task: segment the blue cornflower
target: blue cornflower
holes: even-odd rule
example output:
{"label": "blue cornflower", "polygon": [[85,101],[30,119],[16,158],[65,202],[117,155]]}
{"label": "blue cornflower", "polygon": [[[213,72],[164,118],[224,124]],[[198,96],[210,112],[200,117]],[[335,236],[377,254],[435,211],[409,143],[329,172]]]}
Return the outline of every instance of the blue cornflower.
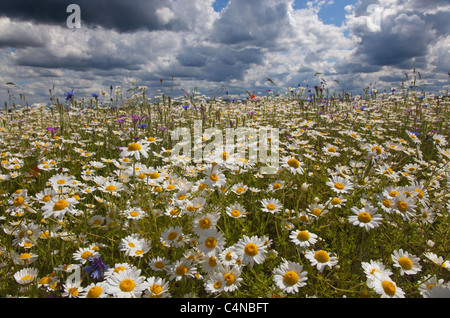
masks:
{"label": "blue cornflower", "polygon": [[67,102],[68,100],[72,100],[74,96],[74,89],[71,90],[73,91],[66,93],[64,93],[66,97]]}
{"label": "blue cornflower", "polygon": [[104,273],[110,268],[102,262],[104,261],[102,259],[99,255],[98,257],[89,257],[88,259],[90,263],[91,261],[91,265],[84,267],[83,270],[84,271],[90,275],[90,277],[97,280],[103,278]]}
{"label": "blue cornflower", "polygon": [[92,97],[93,97],[97,100],[99,96],[98,94],[94,93],[92,93]]}
{"label": "blue cornflower", "polygon": [[191,106],[189,105],[182,105],[182,108],[187,109]]}
{"label": "blue cornflower", "polygon": [[138,124],[138,128],[144,129],[144,128],[148,126],[148,124],[144,123],[139,125]]}

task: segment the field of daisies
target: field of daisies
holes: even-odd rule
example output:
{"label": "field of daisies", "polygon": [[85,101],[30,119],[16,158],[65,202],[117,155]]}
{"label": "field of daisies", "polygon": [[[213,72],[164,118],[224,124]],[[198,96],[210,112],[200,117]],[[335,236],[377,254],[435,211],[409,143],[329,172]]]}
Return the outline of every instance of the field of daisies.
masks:
{"label": "field of daisies", "polygon": [[[74,90],[62,96],[51,95],[51,103],[9,107],[0,113],[0,297],[67,298],[158,298],[162,297],[235,298],[307,297],[328,298],[405,298],[450,297],[450,144],[450,101],[445,90],[441,95],[424,92],[416,88],[402,88],[380,93],[374,90],[363,96],[340,95],[328,97],[322,87],[289,89],[283,94],[266,93],[231,97],[210,98],[195,92],[176,97],[163,93],[150,99],[145,87],[111,87],[111,91],[94,93],[90,99],[78,99]],[[272,173],[262,173],[262,150],[277,153],[277,165]],[[206,147],[230,130],[238,131],[232,147]],[[191,138],[180,143],[191,151],[172,151],[180,142],[172,132],[183,127]],[[261,126],[268,129],[268,134],[259,134]],[[266,146],[276,141],[277,149]],[[194,133],[200,122],[201,134]],[[192,154],[202,152],[200,160]]]}

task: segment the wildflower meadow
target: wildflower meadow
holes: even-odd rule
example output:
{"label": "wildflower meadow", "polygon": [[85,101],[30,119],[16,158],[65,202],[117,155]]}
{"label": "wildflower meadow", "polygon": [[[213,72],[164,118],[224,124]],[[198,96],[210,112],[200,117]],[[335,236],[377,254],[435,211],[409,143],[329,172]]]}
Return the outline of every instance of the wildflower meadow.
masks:
{"label": "wildflower meadow", "polygon": [[28,297],[33,298],[141,298],[270,298],[275,297],[298,298],[407,298],[450,297],[450,218],[450,101],[447,87],[438,93],[427,92],[415,86],[399,87],[380,92],[372,88],[357,96],[344,92],[330,93],[324,81],[319,86],[286,88],[283,93],[246,91],[236,96],[207,97],[197,90],[177,96],[161,82],[162,89],[152,98],[146,86],[110,87],[110,91],[94,92],[90,98],[77,98],[77,88],[59,97],[51,88],[48,103],[13,105],[6,103],[0,114],[0,296],[4,298]]}

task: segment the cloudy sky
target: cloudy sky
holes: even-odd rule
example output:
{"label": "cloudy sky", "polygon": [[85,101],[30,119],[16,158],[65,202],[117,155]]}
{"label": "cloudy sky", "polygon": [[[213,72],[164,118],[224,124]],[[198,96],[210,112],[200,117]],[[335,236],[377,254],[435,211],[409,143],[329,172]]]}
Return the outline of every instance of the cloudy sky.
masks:
{"label": "cloudy sky", "polygon": [[[64,93],[74,89],[76,98],[89,97],[92,93],[109,92],[110,85],[119,85],[126,90],[134,84],[148,87],[149,95],[159,94],[158,88],[167,91],[171,85],[175,96],[183,95],[183,90],[191,92],[196,88],[201,94],[221,96],[226,92],[245,95],[245,91],[265,93],[266,88],[283,93],[289,88],[312,86],[319,84],[321,76],[326,82],[331,92],[351,91],[359,95],[369,84],[380,90],[401,85],[406,73],[412,74],[413,67],[421,73],[420,86],[427,91],[437,92],[449,83],[450,61],[450,2],[446,0],[210,0],[13,0],[0,0],[0,102],[9,101],[8,90],[18,104],[20,94],[24,94],[28,102],[49,102],[49,90],[54,84],[57,97],[64,98]],[[77,4],[80,9],[81,28],[70,28],[67,21],[73,11],[66,12],[69,4]],[[13,81],[17,86],[5,84]],[[162,89],[159,80],[164,80]]]}

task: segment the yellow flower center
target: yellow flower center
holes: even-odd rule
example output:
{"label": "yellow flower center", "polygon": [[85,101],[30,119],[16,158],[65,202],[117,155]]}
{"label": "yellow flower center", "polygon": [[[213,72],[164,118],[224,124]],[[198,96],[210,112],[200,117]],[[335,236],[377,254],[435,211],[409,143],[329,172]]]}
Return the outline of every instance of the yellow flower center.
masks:
{"label": "yellow flower center", "polygon": [[15,207],[17,207],[21,205],[22,205],[23,201],[24,203],[24,198],[20,196],[18,198],[17,196],[14,200],[14,203],[13,203]]}
{"label": "yellow flower center", "polygon": [[344,189],[344,185],[341,183],[335,183],[334,186],[335,188],[340,190]]}
{"label": "yellow flower center", "polygon": [[157,284],[154,284],[150,287],[150,291],[154,294],[160,294],[162,292],[162,288],[161,286]]}
{"label": "yellow flower center", "polygon": [[117,273],[126,269],[126,268],[122,266],[119,266],[115,268],[114,271],[116,273]]}
{"label": "yellow flower center", "polygon": [[294,158],[292,158],[288,160],[287,163],[289,166],[295,169],[299,168],[300,164],[298,160]]}
{"label": "yellow flower center", "polygon": [[122,291],[125,292],[131,292],[135,287],[135,282],[133,280],[129,279],[126,279],[122,281],[119,286]]}
{"label": "yellow flower center", "polygon": [[138,151],[142,149],[142,147],[137,143],[131,143],[128,147],[128,151]]}
{"label": "yellow flower center", "polygon": [[398,261],[399,264],[403,269],[408,270],[412,269],[413,264],[412,263],[410,259],[406,257],[400,257]]}
{"label": "yellow flower center", "polygon": [[217,245],[217,240],[213,237],[208,237],[205,241],[205,246],[210,249],[212,249],[216,247]]}
{"label": "yellow flower center", "polygon": [[154,266],[159,269],[163,269],[165,266],[165,265],[162,261],[158,261],[154,263]]}
{"label": "yellow flower center", "polygon": [[374,151],[374,149],[379,156],[382,152],[382,149],[378,146],[375,146],[370,150]]}
{"label": "yellow flower center", "polygon": [[87,297],[90,298],[98,298],[101,294],[103,290],[100,286],[93,286],[88,292]]}
{"label": "yellow flower center", "polygon": [[336,149],[334,147],[330,147],[326,150],[329,152],[336,153]]}
{"label": "yellow flower center", "polygon": [[388,194],[392,197],[394,197],[400,193],[396,191],[392,191]]}
{"label": "yellow flower center", "polygon": [[403,213],[407,211],[408,207],[407,203],[403,201],[399,201],[397,204],[397,207],[399,211],[403,212]]}
{"label": "yellow flower center", "polygon": [[236,190],[237,193],[239,194],[245,191],[246,190],[242,187],[238,187]]}
{"label": "yellow flower center", "polygon": [[208,264],[212,267],[218,266],[217,265],[217,261],[215,257],[214,256],[210,256],[212,257],[209,257]]}
{"label": "yellow flower center", "polygon": [[222,284],[222,282],[220,281],[216,281],[213,286],[214,286],[215,289],[217,289],[221,288]]}
{"label": "yellow flower center", "polygon": [[68,293],[74,296],[75,297],[77,297],[79,293],[77,288],[69,288]]}
{"label": "yellow flower center", "polygon": [[176,232],[172,232],[168,234],[168,240],[172,241],[173,240],[178,236],[178,233]]}
{"label": "yellow flower center", "polygon": [[382,284],[383,289],[386,294],[390,296],[394,296],[395,294],[396,288],[394,284],[392,282],[388,281],[383,281]]}
{"label": "yellow flower center", "polygon": [[86,259],[89,257],[92,257],[93,256],[92,252],[88,251],[86,251],[81,254],[81,258]]}
{"label": "yellow flower center", "polygon": [[211,224],[211,222],[208,218],[204,218],[199,221],[199,225],[202,229],[206,229],[210,228]]}
{"label": "yellow flower center", "polygon": [[340,204],[341,202],[342,201],[338,198],[334,198],[333,200],[332,198],[331,204],[336,205]]}
{"label": "yellow flower center", "polygon": [[32,276],[28,275],[26,275],[22,277],[21,280],[23,281],[27,280],[31,280],[32,278]]}
{"label": "yellow flower center", "polygon": [[249,243],[245,246],[244,250],[245,254],[252,257],[256,255],[257,255],[258,251],[258,247],[253,243]]}
{"label": "yellow flower center", "polygon": [[51,198],[51,195],[45,195],[42,199],[43,202],[49,202]]}
{"label": "yellow flower center", "polygon": [[416,189],[413,191],[418,192],[418,195],[417,195],[421,200],[423,198],[424,194],[422,190],[420,189]]}
{"label": "yellow flower center", "polygon": [[391,207],[391,203],[390,200],[386,199],[384,199],[383,198],[382,203],[386,208],[390,208]]}
{"label": "yellow flower center", "polygon": [[60,180],[58,180],[57,183],[58,185],[62,185],[66,183],[66,181],[62,179]]}
{"label": "yellow flower center", "polygon": [[235,275],[234,275],[231,273],[226,273],[224,274],[224,278],[226,281],[227,286],[228,286],[232,285],[235,281]]}
{"label": "yellow flower center", "polygon": [[291,286],[296,284],[299,280],[299,278],[298,274],[294,271],[289,271],[285,273],[283,277],[283,280],[286,284]]}
{"label": "yellow flower center", "polygon": [[60,211],[68,207],[68,205],[69,205],[67,201],[63,200],[60,200],[56,202],[53,208],[54,211]]}
{"label": "yellow flower center", "polygon": [[236,217],[240,216],[240,214],[241,214],[239,210],[232,210],[231,212],[231,216]]}
{"label": "yellow flower center", "polygon": [[223,152],[222,154],[222,158],[224,161],[228,159],[229,157],[230,159],[230,154],[226,152]]}
{"label": "yellow flower center", "polygon": [[105,189],[108,191],[116,191],[117,190],[116,186],[112,185],[108,185]]}
{"label": "yellow flower center", "polygon": [[329,257],[328,253],[322,250],[320,250],[315,253],[314,257],[318,262],[325,263],[329,261]]}
{"label": "yellow flower center", "polygon": [[186,266],[182,265],[181,265],[177,267],[176,270],[176,274],[179,275],[184,275],[188,272],[188,268]]}
{"label": "yellow flower center", "polygon": [[283,186],[279,183],[275,183],[275,185],[274,183],[272,187],[273,189],[274,190],[281,189],[282,187]]}
{"label": "yellow flower center", "polygon": [[156,179],[160,177],[160,174],[156,171],[152,173],[150,173],[150,178],[152,179]]}
{"label": "yellow flower center", "polygon": [[267,209],[272,211],[276,209],[276,206],[274,204],[270,203],[269,203],[266,208],[267,208]]}
{"label": "yellow flower center", "polygon": [[131,213],[130,211],[130,216],[135,217],[139,216],[139,213],[136,211],[132,211]]}
{"label": "yellow flower center", "polygon": [[371,215],[370,214],[370,213],[365,212],[361,212],[358,216],[358,220],[363,223],[369,223],[372,219]]}
{"label": "yellow flower center", "polygon": [[322,210],[318,208],[316,208],[312,210],[312,214],[316,216],[319,216],[322,212]]}
{"label": "yellow flower center", "polygon": [[186,197],[186,195],[182,194],[181,193],[178,197],[178,200],[184,200]]}
{"label": "yellow flower center", "polygon": [[310,238],[310,234],[306,231],[300,231],[297,235],[297,239],[301,241],[308,241]]}
{"label": "yellow flower center", "polygon": [[215,182],[216,182],[220,179],[219,178],[216,174],[211,174],[209,177],[211,178],[209,179]]}

